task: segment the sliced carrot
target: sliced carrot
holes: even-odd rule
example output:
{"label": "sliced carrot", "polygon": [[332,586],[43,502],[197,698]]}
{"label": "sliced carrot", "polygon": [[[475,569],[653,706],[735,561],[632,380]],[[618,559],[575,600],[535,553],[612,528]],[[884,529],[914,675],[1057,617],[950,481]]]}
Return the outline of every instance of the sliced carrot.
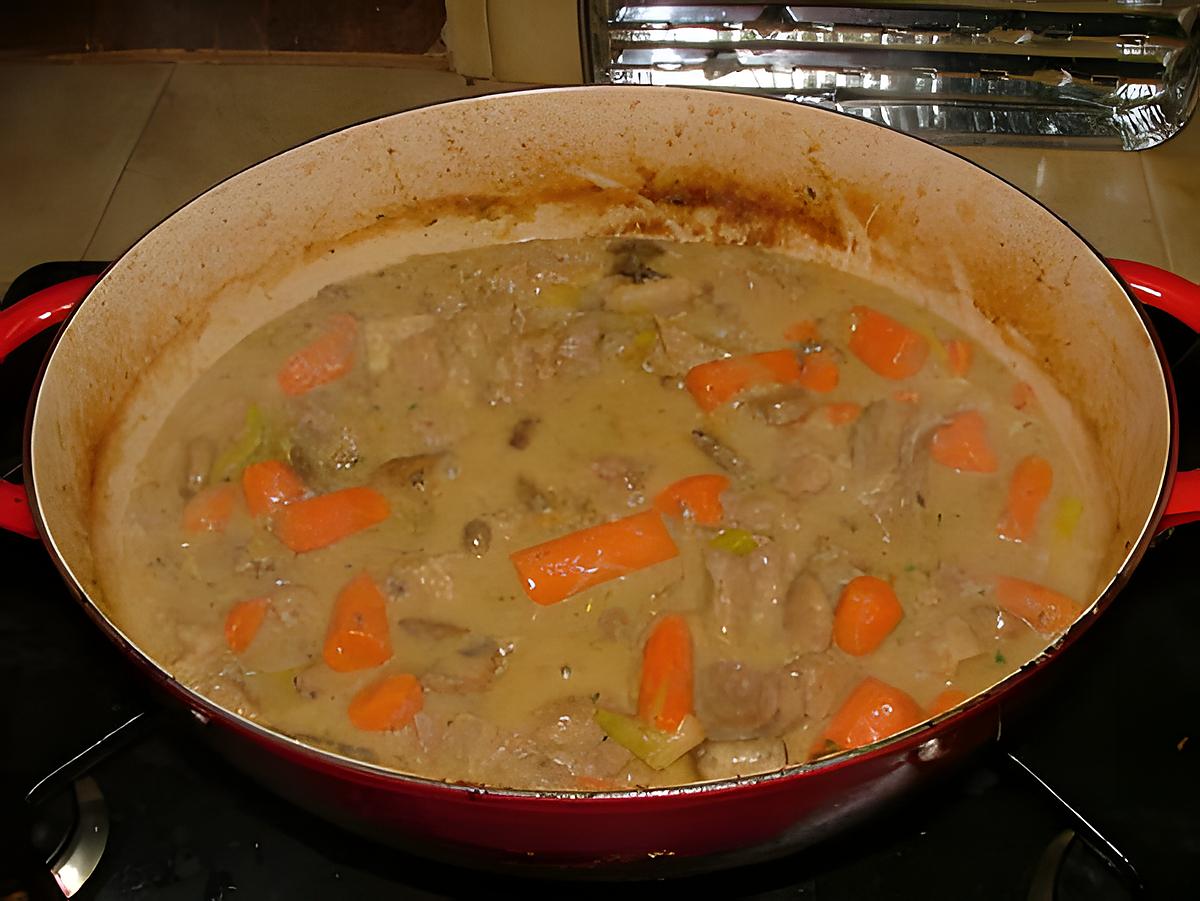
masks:
{"label": "sliced carrot", "polygon": [[957,706],[969,697],[967,693],[958,689],[949,688],[944,690],[935,697],[930,704],[928,712],[930,716],[936,716]]}
{"label": "sliced carrot", "polygon": [[819,393],[827,393],[836,389],[839,383],[839,367],[830,353],[819,351],[804,356],[801,365],[801,373],[798,381],[800,385],[809,390]]}
{"label": "sliced carrot", "polygon": [[811,320],[800,320],[787,327],[784,332],[784,338],[789,341],[798,343],[813,342],[818,339],[818,329],[815,321]]}
{"label": "sliced carrot", "polygon": [[997,577],[996,582],[996,597],[998,606],[1003,610],[1021,619],[1038,632],[1049,635],[1062,631],[1074,622],[1082,611],[1080,606],[1066,596],[1034,582],[1008,577]]}
{"label": "sliced carrot", "polygon": [[920,393],[915,391],[907,390],[897,390],[892,393],[892,398],[899,403],[917,404],[920,400]]}
{"label": "sliced carrot", "polygon": [[864,306],[854,306],[852,310],[850,350],[871,369],[883,377],[896,380],[910,377],[921,370],[929,354],[929,342],[923,335],[884,314]]}
{"label": "sliced carrot", "polygon": [[575,779],[578,789],[585,791],[613,791],[617,786],[613,780],[586,775],[577,775]]}
{"label": "sliced carrot", "polygon": [[835,611],[833,637],[839,648],[851,655],[862,656],[875,650],[893,630],[903,617],[903,609],[892,587],[884,580],[871,576],[860,576],[851,580],[844,588]]}
{"label": "sliced carrot", "polygon": [[350,371],[354,363],[358,327],[357,320],[349,314],[339,314],[331,318],[324,332],[314,340],[290,356],[277,374],[277,382],[284,393],[291,396],[302,395],[324,384],[337,380]]}
{"label": "sliced carrot", "polygon": [[410,674],[399,674],[385,677],[361,689],[350,702],[348,710],[349,718],[354,726],[365,731],[397,731],[408,726],[423,707],[423,689],[418,679]]}
{"label": "sliced carrot", "polygon": [[693,367],[684,377],[685,385],[703,411],[710,411],[732,400],[747,389],[758,385],[795,383],[802,378],[801,365],[796,353],[790,350],[779,350],[713,360]]}
{"label": "sliced carrot", "polygon": [[674,732],[693,709],[693,659],[691,635],[686,621],[681,615],[673,614],[662,617],[655,626],[644,646],[641,678],[638,702],[638,716],[645,723],[667,732]]}
{"label": "sliced carrot", "polygon": [[965,377],[971,366],[973,358],[973,346],[967,341],[960,339],[952,339],[943,343],[947,354],[947,363],[950,373],[958,377]]}
{"label": "sliced carrot", "polygon": [[193,495],[185,505],[183,512],[183,528],[188,532],[223,531],[231,518],[236,498],[236,493],[233,485],[224,483],[205,488]]}
{"label": "sliced carrot", "polygon": [[275,535],[294,552],[301,553],[325,547],[385,520],[391,512],[388,503],[382,494],[370,488],[356,487],[341,490],[291,503],[277,510],[272,525]]}
{"label": "sliced carrot", "polygon": [[902,731],[925,719],[925,714],[913,698],[901,690],[873,677],[867,677],[857,686],[843,705],[835,714],[821,736],[839,749],[849,749],[866,745]]}
{"label": "sliced carrot", "polygon": [[379,666],[391,657],[392,651],[385,598],[369,575],[363,573],[353,579],[343,587],[337,596],[323,647],[323,657],[329,667],[338,672],[347,672]]}
{"label": "sliced carrot", "polygon": [[967,410],[954,415],[950,420],[935,431],[931,441],[931,454],[934,460],[942,465],[956,470],[986,473],[994,472],[998,465],[996,457],[988,439],[985,420],[977,410]]}
{"label": "sliced carrot", "polygon": [[718,474],[705,474],[684,478],[669,485],[654,498],[653,508],[665,516],[691,519],[700,524],[713,526],[722,520],[724,513],[720,498],[721,493],[729,487],[730,481],[728,477]]}
{"label": "sliced carrot", "polygon": [[571,533],[516,552],[510,556],[528,596],[538,604],[547,605],[559,602],[585,589],[675,557],[679,552],[657,511],[648,511]]}
{"label": "sliced carrot", "polygon": [[850,402],[834,403],[826,405],[824,409],[827,420],[834,425],[842,425],[854,422],[861,415],[863,407],[859,404]]}
{"label": "sliced carrot", "polygon": [[303,498],[306,488],[301,479],[290,466],[280,460],[268,460],[247,466],[242,472],[242,487],[247,506],[253,516],[260,517],[272,513],[275,509]]}
{"label": "sliced carrot", "polygon": [[1013,407],[1019,410],[1023,410],[1035,401],[1034,391],[1031,385],[1023,380],[1015,384],[1012,391],[1011,402]]}
{"label": "sliced carrot", "polygon": [[227,616],[224,627],[224,637],[229,648],[237,654],[245,651],[253,641],[267,613],[270,603],[269,597],[257,597],[239,602],[232,607]]}
{"label": "sliced carrot", "polygon": [[1003,538],[1021,542],[1029,540],[1035,532],[1040,511],[1051,490],[1053,483],[1053,469],[1050,463],[1040,456],[1032,455],[1022,459],[1015,468],[1009,485],[1007,509],[997,526],[997,531]]}

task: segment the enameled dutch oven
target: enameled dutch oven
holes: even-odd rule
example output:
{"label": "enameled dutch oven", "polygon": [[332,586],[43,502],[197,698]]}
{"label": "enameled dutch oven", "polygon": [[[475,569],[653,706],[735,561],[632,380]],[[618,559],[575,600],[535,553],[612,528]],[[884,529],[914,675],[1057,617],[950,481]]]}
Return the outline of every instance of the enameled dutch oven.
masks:
{"label": "enameled dutch oven", "polygon": [[[212,742],[259,781],[296,803],[378,839],[461,860],[657,872],[717,866],[796,849],[851,822],[987,744],[1057,658],[1110,603],[1158,529],[1195,518],[1200,496],[1194,473],[1176,474],[1176,416],[1169,374],[1138,298],[1200,327],[1200,288],[1151,267],[1105,260],[1058,218],[1012,186],[945,150],[852,117],[768,99],[687,89],[588,87],[496,95],[415,110],[358,125],[288,151],[223,182],[167,218],[101,275],[53,287],[0,314],[0,355],[67,315],[31,401],[24,486],[6,485],[0,505],[5,527],[40,538],[92,619],[175,703],[191,710]],[[230,713],[173,680],[116,620],[104,591],[105,521],[120,509],[139,452],[188,383],[244,335],[336,280],[396,262],[407,254],[534,238],[619,234],[759,244],[889,283],[962,327],[977,341],[1027,371],[1044,402],[1067,397],[1096,445],[1117,524],[1104,558],[1103,588],[1080,619],[1051,649],[993,688],[933,720],[876,744],[781,773],[690,787],[606,795],[494,790],[405,776],[321,750]]]}

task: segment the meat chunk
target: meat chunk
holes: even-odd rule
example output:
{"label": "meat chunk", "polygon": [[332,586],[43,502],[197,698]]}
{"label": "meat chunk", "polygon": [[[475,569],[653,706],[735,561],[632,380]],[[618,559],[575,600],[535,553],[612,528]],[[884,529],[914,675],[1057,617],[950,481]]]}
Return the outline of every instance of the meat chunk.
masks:
{"label": "meat chunk", "polygon": [[697,749],[695,757],[698,774],[703,780],[721,780],[778,770],[787,764],[787,757],[784,742],[778,738],[765,738],[753,740],[720,742],[708,740]]}
{"label": "meat chunk", "polygon": [[419,314],[415,315],[382,317],[378,316],[368,317],[363,324],[363,331],[368,371],[376,376],[385,372],[391,367],[394,356],[398,356],[406,341],[413,337],[430,331],[438,323],[438,317],[431,314]]}
{"label": "meat chunk", "polygon": [[546,704],[534,711],[525,725],[507,738],[501,737],[501,746],[491,760],[489,770],[493,779],[504,784],[549,788],[576,788],[580,777],[609,780],[618,775],[632,760],[632,754],[620,745],[610,740],[594,720],[594,709],[590,701],[571,696]]}
{"label": "meat chunk", "polygon": [[416,534],[428,527],[433,515],[432,496],[443,458],[441,454],[421,454],[390,459],[379,466],[373,471],[368,481],[369,486],[382,494],[388,501],[392,516],[398,520],[407,523]]}
{"label": "meat chunk", "polygon": [[751,413],[771,425],[787,425],[801,421],[810,415],[814,407],[814,403],[810,394],[806,390],[787,388],[767,395],[754,397],[748,401],[747,405]]}
{"label": "meat chunk", "polygon": [[913,415],[912,405],[882,400],[868,405],[854,425],[852,445],[852,467],[857,480],[857,486],[863,497],[871,497],[892,488],[898,479],[901,460],[901,445]]}
{"label": "meat chunk", "polygon": [[673,315],[685,311],[700,294],[698,287],[687,278],[673,277],[635,283],[618,284],[611,289],[604,301],[604,309],[621,313],[647,313],[659,315]]}
{"label": "meat chunk", "polygon": [[725,355],[722,348],[684,328],[673,318],[658,316],[655,320],[663,355],[655,370],[682,375],[696,365],[716,359]]}
{"label": "meat chunk", "polygon": [[308,665],[318,657],[326,624],[326,608],[311,589],[301,585],[290,584],[279,587],[268,595],[269,601],[264,618],[252,642],[238,657],[247,671],[266,673],[285,671]]}
{"label": "meat chunk", "polygon": [[476,693],[487,689],[502,672],[506,654],[511,650],[511,645],[504,645],[492,639],[483,639],[470,642],[438,660],[421,678],[422,685],[428,690],[452,694]]}
{"label": "meat chunk", "polygon": [[496,359],[487,398],[492,403],[512,403],[524,397],[538,384],[554,375],[558,365],[558,352],[560,338],[554,330],[546,329],[520,335],[512,340]]}
{"label": "meat chunk", "polygon": [[594,474],[614,493],[621,497],[626,506],[635,507],[641,506],[645,501],[644,489],[647,470],[646,466],[629,457],[621,455],[606,455],[592,462],[591,468]]}
{"label": "meat chunk", "polygon": [[[813,720],[822,721],[831,716],[847,696],[859,677],[857,667],[842,656],[828,651],[817,654],[808,654],[797,658],[784,667],[784,699],[793,705],[788,710],[794,714],[797,704],[802,704],[804,715]],[[799,691],[799,698],[787,698],[788,693]]]}
{"label": "meat chunk", "polygon": [[313,404],[302,414],[292,430],[291,445],[288,454],[289,462],[309,487],[317,491],[327,490],[344,483],[347,474],[357,466],[361,457],[357,430],[351,423],[365,421],[365,411],[360,404],[350,402],[335,411]]}
{"label": "meat chunk", "polygon": [[767,733],[779,710],[779,679],[777,673],[759,669],[737,661],[720,660],[701,667],[696,675],[695,698],[697,714],[709,737],[716,740],[731,740],[757,738]]}
{"label": "meat chunk", "polygon": [[776,634],[783,628],[782,611],[787,590],[793,575],[791,555],[782,548],[769,542],[746,554],[739,556],[720,549],[705,548],[704,562],[712,581],[711,613],[719,634],[733,642],[753,640],[753,635]]}
{"label": "meat chunk", "polygon": [[984,645],[967,620],[960,616],[950,616],[941,622],[935,635],[927,639],[932,658],[940,672],[948,676],[952,675],[960,662],[984,652]]}
{"label": "meat chunk", "polygon": [[424,614],[428,615],[444,608],[454,593],[454,582],[447,570],[446,559],[454,555],[428,557],[418,554],[402,558],[394,563],[383,585],[384,593],[393,601],[404,604],[401,608],[413,616]]}
{"label": "meat chunk", "polygon": [[560,371],[574,375],[585,375],[595,373],[600,366],[602,331],[600,317],[594,314],[585,314],[569,320],[563,329],[556,350],[556,365]]}
{"label": "meat chunk", "polygon": [[785,521],[785,500],[775,492],[747,490],[728,490],[722,494],[722,503],[727,521],[732,524],[756,533],[771,534]]}
{"label": "meat chunk", "polygon": [[804,452],[797,454],[789,454],[781,461],[780,474],[774,482],[780,490],[793,499],[802,500],[825,489],[833,481],[834,469],[832,462],[823,454],[811,452]]}
{"label": "meat chunk", "polygon": [[989,604],[978,604],[968,610],[965,617],[976,637],[982,642],[987,643],[1016,634],[1028,628],[1021,620]]}
{"label": "meat chunk", "polygon": [[828,649],[831,640],[834,614],[833,605],[819,581],[811,573],[803,572],[792,581],[786,596],[783,619],[786,633],[796,654],[814,653]]}
{"label": "meat chunk", "polygon": [[506,752],[499,728],[490,721],[469,713],[459,713],[453,717],[439,737],[437,746],[428,749],[434,757],[440,761],[443,772],[465,775],[465,781],[483,783],[491,769],[491,761],[498,755]]}

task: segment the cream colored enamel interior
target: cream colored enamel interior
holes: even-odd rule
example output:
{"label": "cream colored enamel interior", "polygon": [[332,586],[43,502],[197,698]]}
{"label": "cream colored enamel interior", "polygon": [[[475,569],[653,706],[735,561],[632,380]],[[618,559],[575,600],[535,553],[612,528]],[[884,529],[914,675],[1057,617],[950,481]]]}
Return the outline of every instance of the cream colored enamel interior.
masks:
{"label": "cream colored enamel interior", "polygon": [[[1036,359],[1044,372],[1026,375],[1051,405],[1050,381],[1074,401],[1110,481],[1117,524],[1101,585],[1116,572],[1152,512],[1168,458],[1169,416],[1163,380],[1147,332],[1113,278],[1074,234],[1019,193],[957,158],[880,128],[796,106],[736,95],[607,87],[504,95],[406,113],[349,129],[266,162],[217,187],[157,228],[114,267],[63,335],[44,379],[33,425],[33,473],[43,520],[64,562],[101,608],[103,575],[90,546],[93,509],[99,523],[118,520],[138,449],[196,373],[259,324],[309,297],[320,285],[396,262],[407,254],[529,238],[631,232],[770,245],[887,283],[939,312],[1019,368]],[[100,559],[115,536],[101,529],[95,545]]]}

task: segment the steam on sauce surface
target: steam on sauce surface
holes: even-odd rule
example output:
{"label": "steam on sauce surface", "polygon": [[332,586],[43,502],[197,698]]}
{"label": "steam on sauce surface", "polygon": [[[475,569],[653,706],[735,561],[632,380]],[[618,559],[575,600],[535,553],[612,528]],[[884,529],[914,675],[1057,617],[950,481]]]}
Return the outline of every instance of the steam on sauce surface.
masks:
{"label": "steam on sauce surface", "polygon": [[722,778],[776,769],[895,733],[989,686],[1034,656],[1072,621],[1095,591],[1098,554],[1112,521],[1028,387],[948,324],[881,287],[820,266],[754,248],[593,239],[533,242],[413,258],[384,271],[336,285],[240,342],[189,390],[147,452],[128,511],[119,576],[122,622],[178,679],[232,710],[341,753],[422,776],[514,788],[604,790]]}

